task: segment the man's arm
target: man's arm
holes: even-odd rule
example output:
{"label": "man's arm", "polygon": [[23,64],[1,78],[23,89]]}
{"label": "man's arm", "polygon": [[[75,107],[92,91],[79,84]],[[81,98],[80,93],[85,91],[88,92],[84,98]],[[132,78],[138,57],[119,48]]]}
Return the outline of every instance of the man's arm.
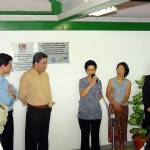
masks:
{"label": "man's arm", "polygon": [[13,100],[12,96],[8,93],[9,92],[1,88],[0,89],[0,102],[1,102],[8,106],[12,105],[13,101]]}
{"label": "man's arm", "polygon": [[20,80],[19,90],[19,94],[17,95],[19,95],[19,99],[23,104],[24,105],[28,104],[27,103],[27,93],[28,85],[28,81],[27,77],[23,75]]}
{"label": "man's arm", "polygon": [[48,84],[49,92],[49,107],[52,108],[52,107],[55,103],[52,99],[51,86],[50,88],[49,76],[48,78],[48,82],[49,86]]}
{"label": "man's arm", "polygon": [[143,96],[143,100],[144,106],[147,110],[150,106],[150,74],[149,76],[145,76],[145,79],[144,84],[142,90]]}

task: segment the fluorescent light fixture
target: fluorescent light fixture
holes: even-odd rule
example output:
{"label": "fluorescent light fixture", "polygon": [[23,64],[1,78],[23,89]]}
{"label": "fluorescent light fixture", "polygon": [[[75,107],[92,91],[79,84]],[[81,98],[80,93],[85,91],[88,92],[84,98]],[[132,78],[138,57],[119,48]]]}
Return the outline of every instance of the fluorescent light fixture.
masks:
{"label": "fluorescent light fixture", "polygon": [[112,12],[117,10],[118,9],[114,6],[110,6],[112,7],[109,7],[105,9],[103,9],[99,11],[97,11],[93,13],[89,14],[89,16],[97,16],[95,17],[102,15]]}

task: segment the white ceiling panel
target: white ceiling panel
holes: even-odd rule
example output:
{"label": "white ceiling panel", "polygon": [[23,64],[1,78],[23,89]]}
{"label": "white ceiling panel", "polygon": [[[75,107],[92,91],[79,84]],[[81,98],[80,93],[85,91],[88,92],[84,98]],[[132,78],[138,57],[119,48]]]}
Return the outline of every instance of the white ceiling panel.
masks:
{"label": "white ceiling panel", "polygon": [[49,0],[0,0],[0,11],[51,11],[51,4]]}

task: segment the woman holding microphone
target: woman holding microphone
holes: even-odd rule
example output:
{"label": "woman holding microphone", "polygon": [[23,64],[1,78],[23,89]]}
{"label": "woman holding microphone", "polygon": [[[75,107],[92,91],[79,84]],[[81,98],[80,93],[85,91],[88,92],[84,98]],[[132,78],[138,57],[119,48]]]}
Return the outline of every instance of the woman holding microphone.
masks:
{"label": "woman holding microphone", "polygon": [[78,119],[81,132],[81,146],[80,150],[89,150],[89,136],[91,131],[91,150],[100,150],[99,137],[99,133],[102,115],[102,112],[101,107],[99,101],[102,97],[101,92],[99,88],[99,85],[101,88],[101,83],[97,82],[98,81],[99,81],[96,75],[95,75],[97,67],[97,64],[92,60],[88,60],[85,64],[84,68],[87,75],[87,76],[80,79],[79,84],[79,89],[80,97],[78,113]]}

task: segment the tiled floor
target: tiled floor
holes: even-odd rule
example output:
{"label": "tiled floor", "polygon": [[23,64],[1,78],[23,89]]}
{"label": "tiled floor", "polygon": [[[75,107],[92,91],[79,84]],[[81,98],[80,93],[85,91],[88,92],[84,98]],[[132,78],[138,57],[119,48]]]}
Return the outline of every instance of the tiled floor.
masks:
{"label": "tiled floor", "polygon": [[[134,145],[133,141],[129,141],[125,143],[125,150],[136,150]],[[112,145],[110,143],[109,145],[105,145],[101,146],[101,150],[112,150]],[[117,145],[117,150],[120,150],[119,145]]]}
{"label": "tiled floor", "polygon": [[[125,150],[136,150],[134,146],[134,143],[131,141],[127,141],[129,142],[125,143]],[[112,145],[110,144],[108,145],[103,145],[101,146],[101,150],[112,150]],[[119,145],[117,145],[117,150],[121,150],[119,148]]]}
{"label": "tiled floor", "polygon": [[[125,150],[135,150],[134,143],[132,142],[129,142],[125,143]],[[105,146],[101,146],[101,150],[112,150],[112,145],[103,145]],[[120,150],[119,145],[117,145],[117,150]]]}

